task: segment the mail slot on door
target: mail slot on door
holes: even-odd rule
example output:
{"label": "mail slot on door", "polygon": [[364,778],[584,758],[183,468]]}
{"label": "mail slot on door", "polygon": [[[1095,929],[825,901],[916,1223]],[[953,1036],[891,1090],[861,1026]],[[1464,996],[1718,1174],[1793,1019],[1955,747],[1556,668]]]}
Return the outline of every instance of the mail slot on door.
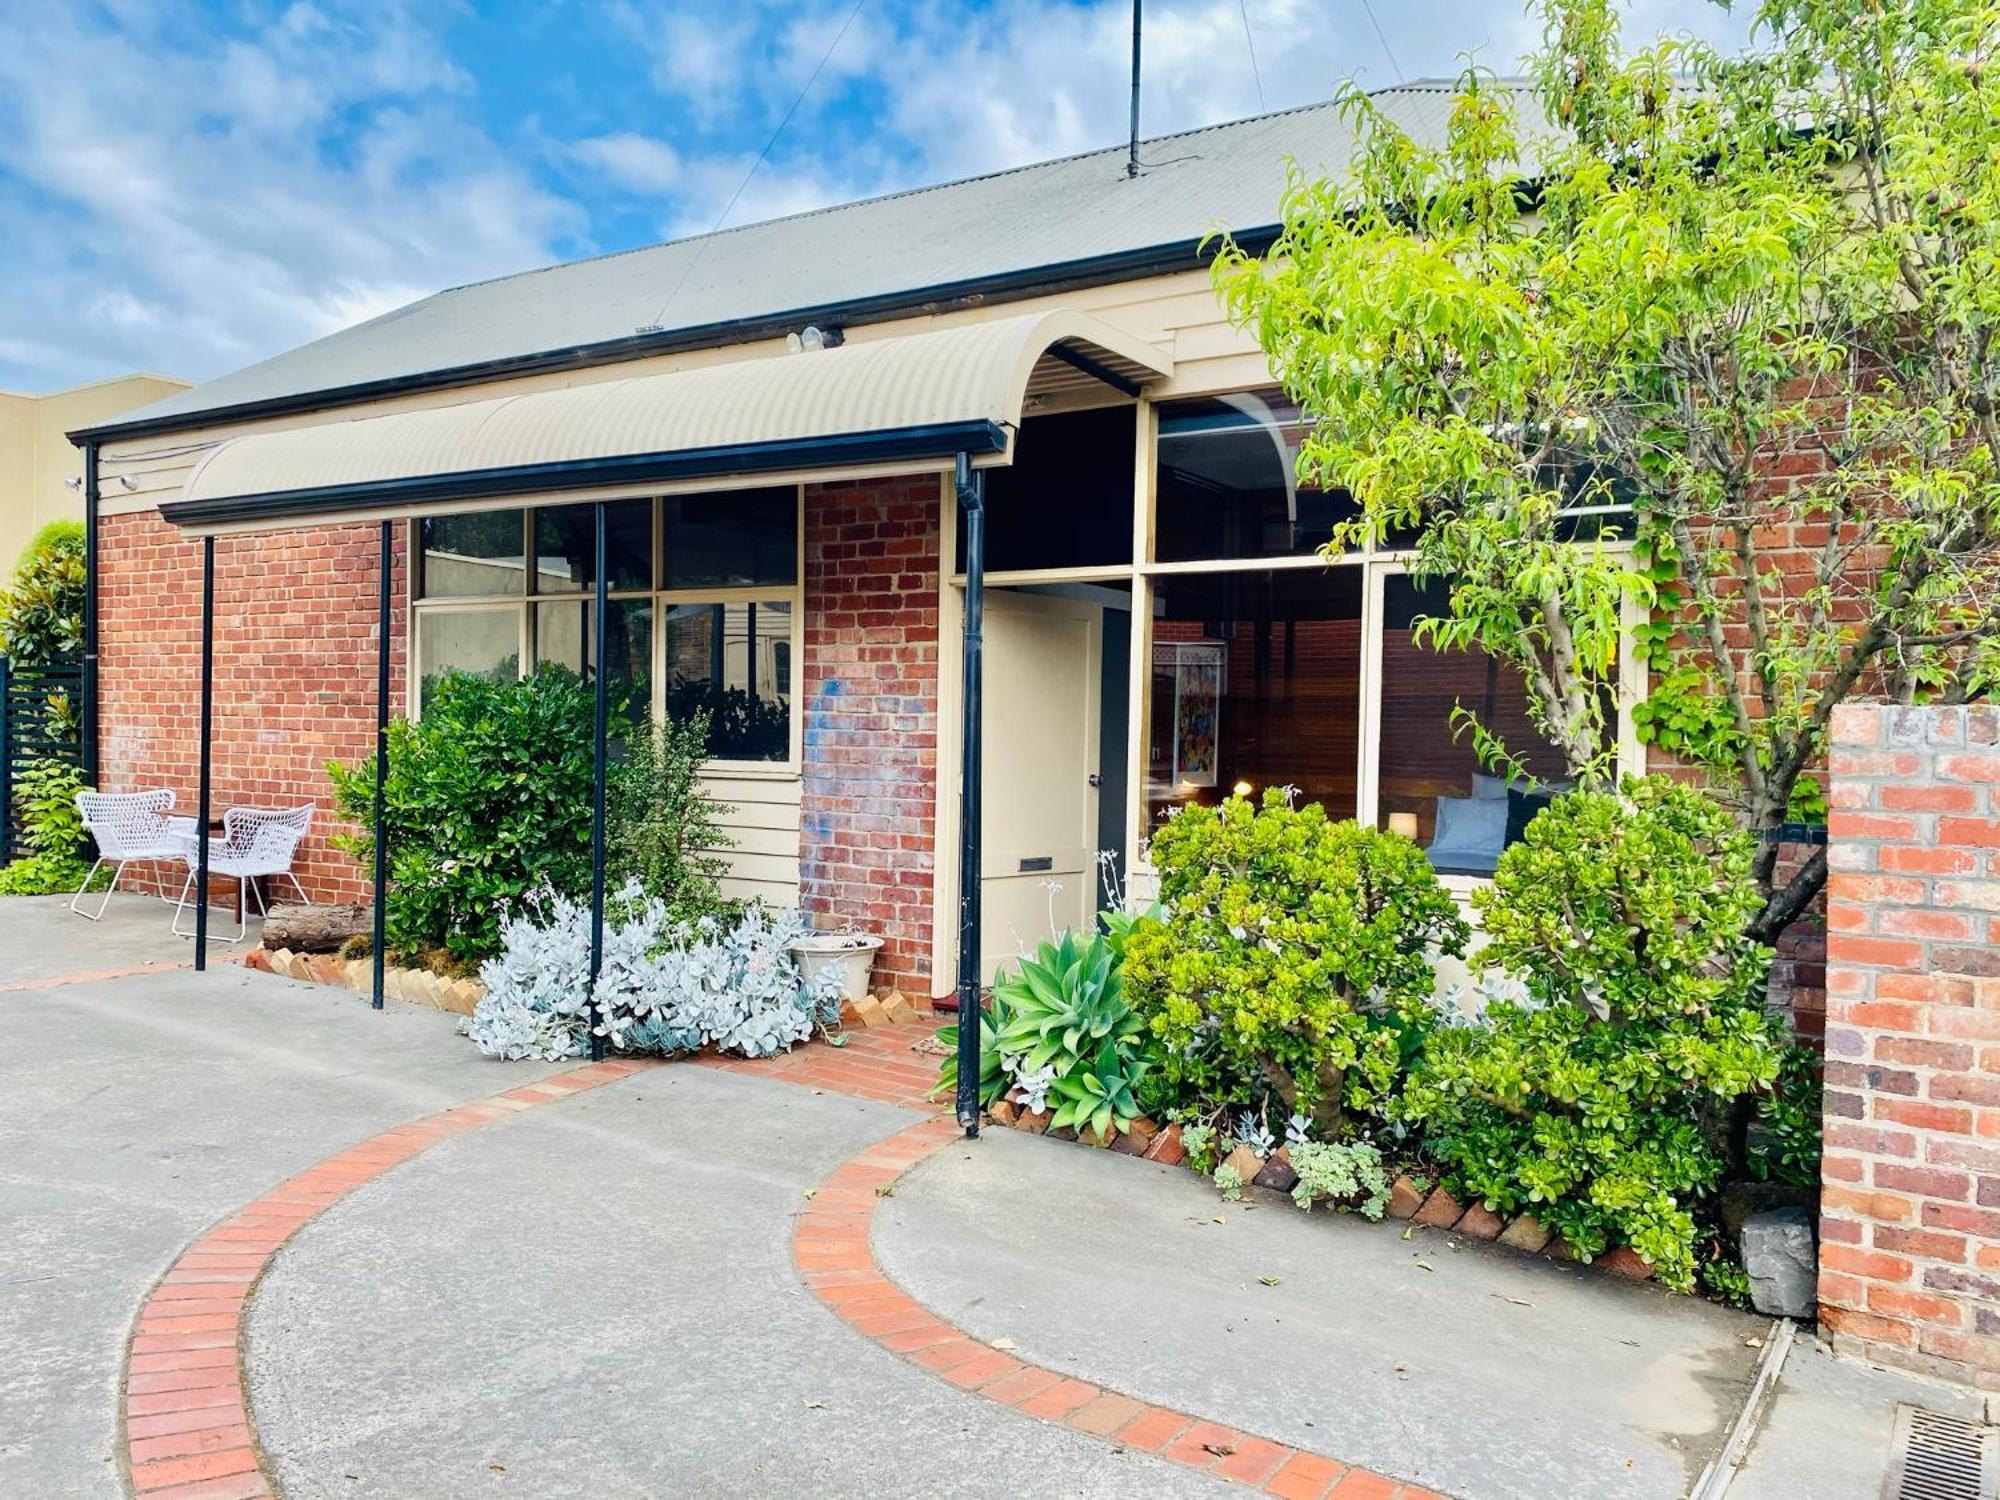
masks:
{"label": "mail slot on door", "polygon": [[1053,856],[1038,856],[1021,858],[1018,862],[1018,873],[1024,873],[1050,871],[1053,867]]}

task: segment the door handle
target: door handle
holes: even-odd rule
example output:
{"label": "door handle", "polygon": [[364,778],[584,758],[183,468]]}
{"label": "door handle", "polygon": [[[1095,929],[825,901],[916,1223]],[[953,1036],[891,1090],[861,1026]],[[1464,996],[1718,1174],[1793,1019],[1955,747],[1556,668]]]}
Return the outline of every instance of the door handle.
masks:
{"label": "door handle", "polygon": [[1088,785],[1093,788],[1101,788],[1102,782],[1101,774],[1093,772],[1088,775]]}

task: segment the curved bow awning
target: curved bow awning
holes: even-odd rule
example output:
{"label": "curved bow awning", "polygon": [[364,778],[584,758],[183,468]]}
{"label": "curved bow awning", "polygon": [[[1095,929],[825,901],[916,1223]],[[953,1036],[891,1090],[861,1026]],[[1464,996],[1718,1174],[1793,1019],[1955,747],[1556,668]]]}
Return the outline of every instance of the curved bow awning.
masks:
{"label": "curved bow awning", "polygon": [[751,475],[762,482],[939,469],[964,452],[977,464],[1007,463],[1026,401],[1103,382],[1129,393],[1172,373],[1172,360],[1152,346],[1081,312],[1059,310],[835,347],[231,438],[209,452],[162,514],[176,524],[211,531],[450,508],[480,499]]}

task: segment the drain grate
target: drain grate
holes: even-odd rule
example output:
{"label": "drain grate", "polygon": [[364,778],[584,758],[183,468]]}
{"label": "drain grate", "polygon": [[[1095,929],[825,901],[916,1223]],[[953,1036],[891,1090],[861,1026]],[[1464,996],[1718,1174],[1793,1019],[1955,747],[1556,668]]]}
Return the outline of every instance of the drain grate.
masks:
{"label": "drain grate", "polygon": [[2000,1428],[1903,1404],[1896,1409],[1890,1465],[1881,1500],[2000,1500]]}

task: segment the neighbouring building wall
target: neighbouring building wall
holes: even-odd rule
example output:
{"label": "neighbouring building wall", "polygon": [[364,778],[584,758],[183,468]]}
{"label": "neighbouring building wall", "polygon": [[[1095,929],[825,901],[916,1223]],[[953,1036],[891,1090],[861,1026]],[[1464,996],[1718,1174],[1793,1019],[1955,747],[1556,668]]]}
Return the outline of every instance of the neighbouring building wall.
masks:
{"label": "neighbouring building wall", "polygon": [[[354,858],[334,848],[328,761],[364,762],[375,753],[379,537],[366,523],[224,537],[216,546],[212,804],[217,813],[234,803],[271,807],[313,802],[319,813],[297,859],[297,873],[314,899],[368,900],[369,886]],[[104,517],[100,535],[100,784],[109,791],[171,786],[180,812],[192,813],[197,797],[202,544],[149,512]],[[400,695],[405,635],[404,530],[396,529],[392,674]]]}
{"label": "neighbouring building wall", "polygon": [[1835,711],[1831,765],[1831,868],[1828,905],[1825,1142],[1820,1297],[1824,1325],[1843,1351],[2000,1391],[2000,709],[1848,706]]}
{"label": "neighbouring building wall", "polygon": [[807,486],[805,502],[804,692],[800,877],[801,906],[823,928],[849,922],[886,938],[874,977],[921,999],[949,980],[931,973],[931,916],[938,759],[940,492],[937,476]]}
{"label": "neighbouring building wall", "polygon": [[68,431],[108,420],[187,387],[188,383],[157,375],[134,374],[41,395],[0,392],[0,577],[4,575],[34,532],[51,520],[83,518],[81,486],[70,488],[68,482],[82,478],[83,454],[67,440]]}

